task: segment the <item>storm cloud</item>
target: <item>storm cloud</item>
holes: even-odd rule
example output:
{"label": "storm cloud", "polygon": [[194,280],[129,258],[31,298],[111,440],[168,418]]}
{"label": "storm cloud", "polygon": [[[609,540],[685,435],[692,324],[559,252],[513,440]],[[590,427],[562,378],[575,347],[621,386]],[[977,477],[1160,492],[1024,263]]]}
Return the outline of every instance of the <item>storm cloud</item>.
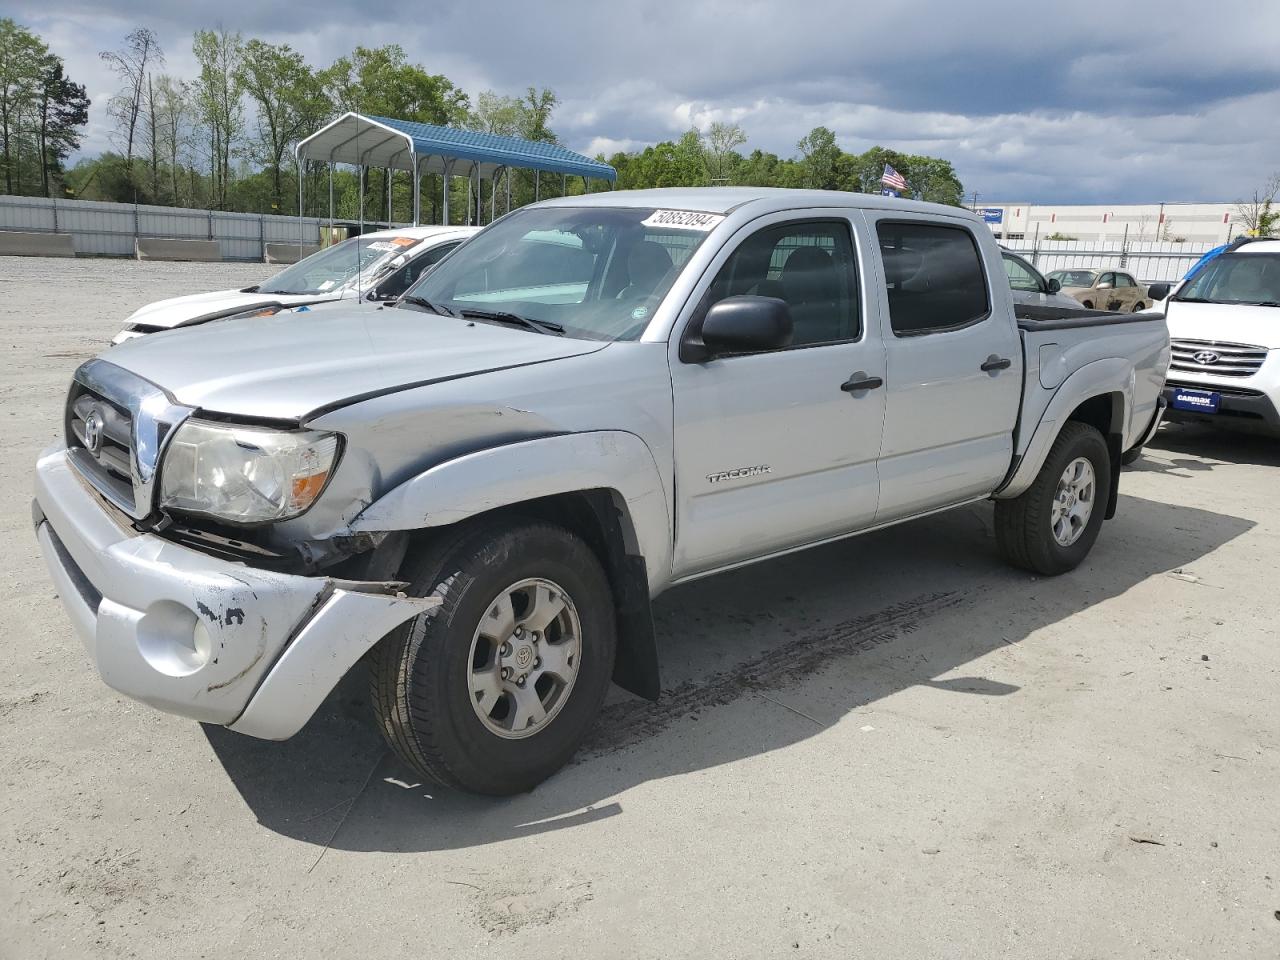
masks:
{"label": "storm cloud", "polygon": [[971,195],[1030,202],[1228,200],[1244,196],[1280,167],[1280,3],[1273,0],[1082,2],[1065,5],[978,0],[968,3],[883,0],[877,3],[649,2],[520,3],[496,0],[476,5],[359,5],[322,0],[269,3],[226,0],[215,7],[119,0],[42,5],[20,0],[11,15],[43,35],[94,99],[88,151],[109,143],[105,103],[115,84],[96,56],[138,25],[156,30],[175,74],[192,75],[191,32],[217,24],[274,42],[287,42],[322,66],[356,45],[401,44],[412,58],[475,94],[486,88],[514,94],[531,85],[552,87],[562,100],[552,124],[568,146],[588,153],[637,148],[719,119],[740,122],[753,146],[791,156],[797,140],[818,123],[833,128],[843,148],[857,152],[875,144],[951,158]]}

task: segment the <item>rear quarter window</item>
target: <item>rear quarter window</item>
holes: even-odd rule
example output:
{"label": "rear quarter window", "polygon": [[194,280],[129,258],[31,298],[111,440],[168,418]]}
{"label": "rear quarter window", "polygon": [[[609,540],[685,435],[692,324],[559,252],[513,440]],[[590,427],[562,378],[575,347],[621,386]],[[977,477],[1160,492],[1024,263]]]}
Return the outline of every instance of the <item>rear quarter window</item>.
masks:
{"label": "rear quarter window", "polygon": [[922,223],[882,221],[877,225],[878,240],[885,271],[885,280],[892,330],[898,336],[913,336],[955,329],[977,323],[989,315],[990,307],[986,278],[977,244],[972,234],[964,228]]}

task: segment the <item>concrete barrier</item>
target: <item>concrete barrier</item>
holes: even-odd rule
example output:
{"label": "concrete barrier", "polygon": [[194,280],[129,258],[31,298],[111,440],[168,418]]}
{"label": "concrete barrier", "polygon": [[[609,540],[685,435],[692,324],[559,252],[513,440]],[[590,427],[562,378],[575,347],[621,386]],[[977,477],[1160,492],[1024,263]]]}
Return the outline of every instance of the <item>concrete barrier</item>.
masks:
{"label": "concrete barrier", "polygon": [[139,260],[190,261],[214,262],[223,260],[218,240],[199,240],[156,238],[136,238],[135,243],[135,256]]}
{"label": "concrete barrier", "polygon": [[71,235],[62,233],[34,232],[25,232],[0,230],[0,255],[54,257],[75,257],[75,252]]}
{"label": "concrete barrier", "polygon": [[292,264],[320,250],[319,244],[299,244],[295,242],[269,242],[264,245],[264,262],[268,264]]}

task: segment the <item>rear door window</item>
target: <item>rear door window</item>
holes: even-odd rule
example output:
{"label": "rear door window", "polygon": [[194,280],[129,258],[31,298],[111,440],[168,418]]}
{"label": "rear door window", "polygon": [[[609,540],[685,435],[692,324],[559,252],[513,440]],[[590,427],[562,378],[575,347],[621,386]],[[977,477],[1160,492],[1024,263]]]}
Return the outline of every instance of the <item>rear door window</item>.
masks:
{"label": "rear door window", "polygon": [[877,224],[878,239],[884,267],[891,326],[897,336],[914,336],[961,328],[981,321],[991,314],[986,277],[975,238],[967,229],[930,223],[882,221]]}

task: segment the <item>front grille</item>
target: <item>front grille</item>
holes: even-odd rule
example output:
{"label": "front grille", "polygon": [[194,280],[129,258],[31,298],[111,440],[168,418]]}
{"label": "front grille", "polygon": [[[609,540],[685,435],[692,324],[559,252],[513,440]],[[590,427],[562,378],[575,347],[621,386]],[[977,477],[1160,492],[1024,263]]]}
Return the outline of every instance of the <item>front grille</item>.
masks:
{"label": "front grille", "polygon": [[176,403],[160,387],[103,359],[91,359],[76,371],[66,404],[65,429],[69,460],[88,482],[123,511],[141,521],[153,511],[157,470],[166,443],[177,426],[194,410]]}
{"label": "front grille", "polygon": [[[96,487],[131,514],[134,507],[134,493],[132,463],[132,419],[128,408],[78,381],[73,381],[66,408],[66,441],[74,463]],[[97,429],[87,429],[92,418]]]}
{"label": "front grille", "polygon": [[1211,341],[1176,339],[1171,342],[1172,352],[1171,369],[1217,376],[1241,378],[1254,375],[1262,365],[1267,356],[1267,347]]}

